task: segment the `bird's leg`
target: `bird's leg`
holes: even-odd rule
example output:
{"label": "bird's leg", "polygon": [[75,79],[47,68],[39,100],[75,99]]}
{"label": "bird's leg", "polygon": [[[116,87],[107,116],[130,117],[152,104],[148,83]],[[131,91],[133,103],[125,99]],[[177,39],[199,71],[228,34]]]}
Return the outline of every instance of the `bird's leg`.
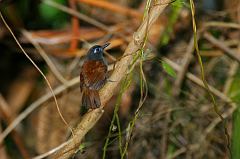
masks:
{"label": "bird's leg", "polygon": [[107,82],[118,82],[110,79],[107,79]]}

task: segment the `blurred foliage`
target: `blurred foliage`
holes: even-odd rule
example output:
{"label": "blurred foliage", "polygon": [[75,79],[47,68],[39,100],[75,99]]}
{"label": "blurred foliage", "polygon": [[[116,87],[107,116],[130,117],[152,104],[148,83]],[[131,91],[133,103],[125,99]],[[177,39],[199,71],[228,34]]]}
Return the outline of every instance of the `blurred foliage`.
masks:
{"label": "blurred foliage", "polygon": [[[37,1],[27,0],[22,0],[20,1],[11,1],[2,5],[1,4],[1,8],[5,14],[11,22],[11,24],[15,26],[16,27],[25,27],[25,29],[29,29],[58,28],[62,28],[67,24],[70,22],[70,16],[56,8],[51,7],[38,0]],[[66,0],[52,0],[58,3],[64,5],[68,4]]]}
{"label": "blurred foliage", "polygon": [[174,69],[167,63],[165,61],[161,61],[162,66],[165,72],[169,74],[171,76],[175,78],[176,78],[176,73]]}
{"label": "blurred foliage", "polygon": [[[41,3],[38,7],[40,16],[43,20],[45,24],[46,23],[51,24],[53,28],[65,27],[63,26],[67,24],[68,21],[66,20],[71,18],[69,16],[65,13],[56,8],[54,8],[42,2]],[[55,1],[55,2],[63,5],[67,5],[66,0],[52,0]]]}
{"label": "blurred foliage", "polygon": [[180,12],[182,8],[184,3],[183,0],[178,0],[176,1],[171,4],[171,8],[168,20],[168,23],[162,36],[161,37],[160,44],[163,46],[168,44],[171,37],[172,32],[173,34],[173,29],[174,25],[177,21],[179,15],[179,11]]}
{"label": "blurred foliage", "polygon": [[238,71],[234,77],[233,80],[231,87],[229,91],[229,94],[232,99],[236,104],[237,102],[237,108],[235,112],[233,114],[233,123],[232,140],[232,159],[239,159],[240,157],[240,123],[240,70],[238,70]]}

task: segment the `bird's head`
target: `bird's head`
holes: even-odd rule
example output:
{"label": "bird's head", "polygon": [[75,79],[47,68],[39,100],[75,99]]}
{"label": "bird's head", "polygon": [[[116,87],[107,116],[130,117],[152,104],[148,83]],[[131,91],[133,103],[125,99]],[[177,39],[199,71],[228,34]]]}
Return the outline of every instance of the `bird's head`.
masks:
{"label": "bird's head", "polygon": [[101,46],[102,45],[95,45],[90,48],[88,52],[87,57],[89,60],[95,60],[102,59],[103,57],[104,50],[108,45],[109,47],[110,43],[107,43]]}

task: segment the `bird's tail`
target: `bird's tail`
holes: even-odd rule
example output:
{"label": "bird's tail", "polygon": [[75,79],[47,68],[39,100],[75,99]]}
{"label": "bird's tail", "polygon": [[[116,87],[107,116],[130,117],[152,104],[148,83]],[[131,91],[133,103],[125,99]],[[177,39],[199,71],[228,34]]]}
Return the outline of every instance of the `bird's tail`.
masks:
{"label": "bird's tail", "polygon": [[100,107],[101,105],[99,94],[97,90],[84,89],[82,96],[82,107],[86,109],[86,110],[91,109],[95,109]]}

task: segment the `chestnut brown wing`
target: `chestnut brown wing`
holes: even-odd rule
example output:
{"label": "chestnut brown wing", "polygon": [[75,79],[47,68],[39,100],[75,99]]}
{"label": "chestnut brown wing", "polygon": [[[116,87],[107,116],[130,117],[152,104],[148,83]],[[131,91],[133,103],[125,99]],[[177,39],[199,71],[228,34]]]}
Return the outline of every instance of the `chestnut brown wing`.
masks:
{"label": "chestnut brown wing", "polygon": [[80,75],[80,91],[83,91],[84,81],[83,74],[81,70]]}
{"label": "chestnut brown wing", "polygon": [[[82,67],[82,71],[80,75],[81,81],[82,84],[86,87],[90,89],[97,90],[101,89],[104,85],[106,83],[107,75],[107,65],[102,61],[94,60],[90,60],[92,61],[88,61],[84,62],[84,63]],[[82,82],[83,80],[83,84]],[[83,87],[82,85],[81,87]]]}

